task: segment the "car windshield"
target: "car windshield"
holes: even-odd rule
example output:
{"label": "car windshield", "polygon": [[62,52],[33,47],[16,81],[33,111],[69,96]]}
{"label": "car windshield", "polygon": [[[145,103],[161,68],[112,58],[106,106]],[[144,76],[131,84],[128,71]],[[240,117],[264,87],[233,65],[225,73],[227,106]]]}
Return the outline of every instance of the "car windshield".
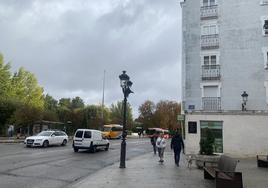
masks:
{"label": "car windshield", "polygon": [[53,133],[49,131],[50,132],[46,131],[44,131],[40,133],[36,136],[49,136]]}

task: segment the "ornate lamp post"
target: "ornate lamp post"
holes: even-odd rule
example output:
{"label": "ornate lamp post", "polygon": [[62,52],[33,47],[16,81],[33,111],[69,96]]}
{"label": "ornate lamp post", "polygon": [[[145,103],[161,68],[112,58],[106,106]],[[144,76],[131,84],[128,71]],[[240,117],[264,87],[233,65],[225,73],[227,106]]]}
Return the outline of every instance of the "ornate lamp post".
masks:
{"label": "ornate lamp post", "polygon": [[247,95],[246,91],[244,91],[241,96],[242,98],[243,103],[242,104],[242,111],[246,111],[246,104],[248,100],[248,93]]}
{"label": "ornate lamp post", "polygon": [[133,93],[130,88],[131,88],[132,84],[132,82],[128,79],[130,79],[128,75],[127,76],[126,71],[124,71],[122,72],[124,73],[119,76],[120,80],[120,85],[121,85],[124,96],[123,111],[123,130],[122,134],[121,151],[120,160],[120,164],[119,168],[125,168],[126,148],[126,134],[127,136],[126,127],[126,112],[127,98],[131,92],[132,93]]}

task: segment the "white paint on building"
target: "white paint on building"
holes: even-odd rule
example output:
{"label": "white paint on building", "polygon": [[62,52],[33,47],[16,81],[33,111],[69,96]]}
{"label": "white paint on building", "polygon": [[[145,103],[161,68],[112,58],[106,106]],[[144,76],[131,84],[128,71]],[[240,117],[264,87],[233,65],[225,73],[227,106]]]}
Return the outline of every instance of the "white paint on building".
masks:
{"label": "white paint on building", "polygon": [[[204,0],[185,0],[181,3],[182,9],[182,30],[183,35],[182,48],[182,108],[186,118],[186,147],[188,153],[198,153],[201,135],[200,130],[200,121],[209,121],[222,122],[223,152],[228,154],[242,156],[254,156],[257,154],[268,154],[268,36],[264,30],[264,26],[268,17],[268,0],[245,0],[241,1],[219,0],[214,4],[214,0],[202,1]],[[245,90],[249,95],[246,107],[248,112],[241,112],[242,99],[241,95]],[[187,133],[189,121],[197,121],[197,134],[191,134]],[[204,7],[204,2],[207,3]]]}

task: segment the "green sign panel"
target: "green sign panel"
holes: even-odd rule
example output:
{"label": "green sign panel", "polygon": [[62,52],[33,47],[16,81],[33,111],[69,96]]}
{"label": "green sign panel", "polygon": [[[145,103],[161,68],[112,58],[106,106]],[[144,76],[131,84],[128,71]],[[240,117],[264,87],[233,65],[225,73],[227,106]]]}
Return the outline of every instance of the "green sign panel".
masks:
{"label": "green sign panel", "polygon": [[185,119],[185,115],[178,115],[177,118],[178,121],[184,121]]}

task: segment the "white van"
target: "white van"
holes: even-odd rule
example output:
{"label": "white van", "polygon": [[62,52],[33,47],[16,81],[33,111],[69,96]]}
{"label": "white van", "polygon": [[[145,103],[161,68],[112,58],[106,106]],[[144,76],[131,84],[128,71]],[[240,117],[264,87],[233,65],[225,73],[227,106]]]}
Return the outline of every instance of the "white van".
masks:
{"label": "white van", "polygon": [[109,147],[109,141],[105,138],[103,138],[102,133],[101,131],[90,129],[77,129],[73,138],[73,148],[74,152],[78,152],[80,148],[81,149],[90,149],[93,153],[97,151],[97,149],[103,149],[106,151],[108,151]]}

